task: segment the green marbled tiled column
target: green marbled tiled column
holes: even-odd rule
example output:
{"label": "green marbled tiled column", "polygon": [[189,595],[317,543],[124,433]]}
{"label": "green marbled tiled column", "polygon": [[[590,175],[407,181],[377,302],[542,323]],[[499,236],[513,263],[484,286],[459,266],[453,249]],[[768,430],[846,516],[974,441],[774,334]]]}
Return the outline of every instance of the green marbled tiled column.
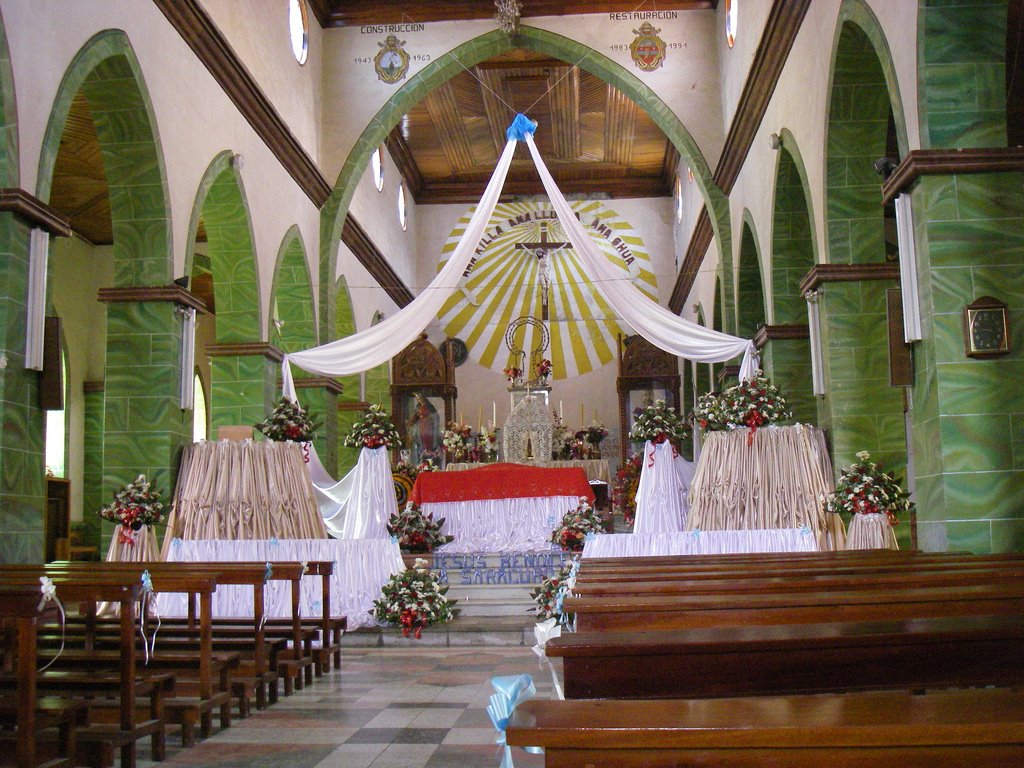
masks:
{"label": "green marbled tiled column", "polygon": [[253,426],[266,418],[275,402],[280,398],[278,383],[280,375],[280,363],[259,353],[245,354],[211,354],[211,391],[209,407],[212,435],[216,437],[218,426]]}
{"label": "green marbled tiled column", "polygon": [[83,435],[84,444],[83,459],[83,545],[100,546],[101,521],[97,513],[109,500],[103,496],[103,436],[104,414],[104,393],[101,382],[95,387],[92,382],[87,382],[84,394],[84,412]]}
{"label": "green marbled tiled column", "polygon": [[[1024,173],[923,177],[913,189],[923,340],[915,345],[915,371],[913,423],[921,544],[928,549],[967,549],[980,552],[1024,550],[1024,400],[1019,393],[1024,370]],[[961,316],[963,307],[982,295],[991,295],[1009,304],[1012,351],[1006,356],[984,361],[965,356]]]}
{"label": "green marbled tiled column", "polygon": [[813,394],[810,343],[808,339],[773,339],[766,342],[761,352],[761,365],[771,381],[780,391],[786,399],[794,421],[807,424],[816,424],[818,417],[817,401]]}
{"label": "green marbled tiled column", "polygon": [[[868,451],[874,461],[905,479],[907,462],[905,421],[902,388],[889,386],[888,337],[886,307],[886,289],[895,287],[895,281],[829,282],[821,288],[822,341],[826,395],[818,400],[818,424],[828,431],[836,477],[842,469],[855,462],[857,451]],[[910,540],[909,520],[902,520],[896,531],[901,547],[908,548]]]}
{"label": "green marbled tiled column", "polygon": [[338,421],[337,412],[338,392],[334,387],[312,386],[312,381],[295,380],[300,402],[312,420],[319,425],[314,442],[318,456],[322,464],[329,474],[336,475],[338,466]]}
{"label": "green marbled tiled column", "polygon": [[0,213],[0,275],[4,276],[0,286],[0,351],[7,363],[0,371],[0,505],[0,564],[42,563],[44,542],[43,517],[45,491],[44,476],[44,414],[38,407],[37,372],[24,369],[29,227],[10,213]]}
{"label": "green marbled tiled column", "polygon": [[746,338],[752,338],[759,326],[765,323],[766,317],[763,284],[759,256],[753,233],[749,225],[745,224],[742,230],[741,248],[740,252],[736,298],[737,322],[737,335]]}
{"label": "green marbled tiled column", "polygon": [[[191,413],[180,408],[179,375],[182,332],[182,321],[171,301],[117,301],[107,305],[107,340],[104,385],[103,498],[110,498],[117,489],[142,473],[160,490],[169,494],[174,489],[182,446],[191,440]],[[106,524],[103,529],[104,547],[113,531],[112,526]]]}
{"label": "green marbled tiled column", "polygon": [[342,408],[338,410],[337,426],[338,432],[338,464],[339,478],[345,474],[354,467],[358,459],[359,452],[358,448],[347,447],[343,444],[354,423],[363,417],[365,411],[361,409],[351,410]]}

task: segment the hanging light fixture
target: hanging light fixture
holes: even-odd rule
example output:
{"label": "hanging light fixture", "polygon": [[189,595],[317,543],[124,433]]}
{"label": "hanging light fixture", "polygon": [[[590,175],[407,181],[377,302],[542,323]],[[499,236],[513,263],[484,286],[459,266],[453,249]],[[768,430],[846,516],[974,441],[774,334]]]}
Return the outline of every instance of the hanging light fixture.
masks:
{"label": "hanging light fixture", "polygon": [[521,15],[522,5],[518,0],[495,0],[496,13],[495,14],[495,20],[501,30],[507,35],[512,36],[517,33]]}

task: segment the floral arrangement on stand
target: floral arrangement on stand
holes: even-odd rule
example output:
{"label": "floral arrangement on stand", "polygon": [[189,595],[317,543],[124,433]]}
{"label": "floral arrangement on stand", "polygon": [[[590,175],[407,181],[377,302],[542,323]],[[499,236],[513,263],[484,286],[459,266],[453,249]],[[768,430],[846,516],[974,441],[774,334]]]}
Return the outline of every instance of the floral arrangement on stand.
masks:
{"label": "floral arrangement on stand", "polygon": [[549,359],[543,358],[535,365],[536,381],[539,386],[544,386],[547,382],[552,373],[552,363]]}
{"label": "floral arrangement on stand", "polygon": [[412,491],[417,476],[423,472],[435,471],[437,469],[430,458],[426,458],[415,466],[406,460],[408,452],[403,450],[404,457],[394,464],[392,468],[392,475],[396,493],[396,498],[399,508],[404,507]]}
{"label": "floral arrangement on stand", "polygon": [[373,449],[382,447],[387,448],[401,444],[401,439],[387,412],[380,404],[373,404],[362,418],[354,423],[344,441],[344,446],[359,448],[364,447]]}
{"label": "floral arrangement on stand", "polygon": [[785,398],[761,371],[756,371],[753,378],[733,386],[720,395],[709,393],[700,397],[693,416],[703,429],[709,431],[746,427],[748,431],[748,445],[752,444],[754,435],[759,427],[784,421],[790,418]]}
{"label": "floral arrangement on stand", "polygon": [[[545,579],[531,591],[531,598],[537,603],[536,616],[538,621],[542,621],[552,618],[563,620],[562,600],[574,571],[577,560],[572,560],[551,576]],[[564,619],[570,622],[573,618],[573,614],[565,614]]]}
{"label": "floral arrangement on stand", "polygon": [[617,471],[611,498],[613,511],[622,515],[625,525],[632,527],[635,519],[636,509],[636,495],[642,470],[643,458],[642,454],[632,454]]}
{"label": "floral arrangement on stand", "polygon": [[120,526],[118,530],[119,542],[133,547],[135,542],[134,533],[146,526],[151,526],[164,521],[163,506],[160,491],[152,489],[144,474],[139,474],[135,480],[114,493],[113,502],[98,511],[101,517]]}
{"label": "floral arrangement on stand", "polygon": [[481,462],[490,462],[496,459],[498,451],[498,434],[499,430],[494,424],[489,422],[481,431],[477,437],[477,460]]}
{"label": "floral arrangement on stand", "polygon": [[419,640],[423,629],[432,625],[449,621],[460,613],[446,596],[449,586],[440,584],[429,570],[425,559],[420,558],[415,561],[414,567],[392,575],[382,588],[382,595],[374,603],[372,614],[378,621],[401,627],[403,636],[407,637],[411,634]]}
{"label": "floral arrangement on stand", "polygon": [[648,441],[654,444],[659,444],[667,441],[671,443],[674,449],[678,451],[682,442],[690,436],[690,429],[684,418],[677,414],[675,408],[667,405],[664,400],[659,399],[642,408],[638,408],[634,410],[635,420],[628,436],[630,441],[641,443]]}
{"label": "floral arrangement on stand", "polygon": [[448,462],[460,462],[466,459],[469,450],[472,437],[472,429],[469,425],[452,422],[444,432],[442,438],[442,443]]}
{"label": "floral arrangement on stand", "polygon": [[565,513],[558,527],[553,530],[550,541],[567,551],[578,552],[582,550],[588,534],[599,534],[604,533],[603,522],[596,512],[587,500],[581,497],[576,508]]}
{"label": "floral arrangement on stand", "polygon": [[281,398],[269,416],[262,422],[255,424],[255,428],[269,439],[275,441],[307,442],[312,440],[318,427],[309,417],[299,404],[286,398]]}
{"label": "floral arrangement on stand", "polygon": [[588,452],[591,458],[601,458],[600,443],[610,434],[603,424],[594,419],[583,431],[584,432],[583,441],[591,448]]}
{"label": "floral arrangement on stand", "polygon": [[404,553],[419,554],[432,552],[436,548],[450,542],[455,538],[451,535],[441,534],[441,528],[444,523],[444,518],[435,521],[431,514],[424,514],[418,506],[411,501],[391,516],[387,525],[388,533],[398,538],[399,549]]}
{"label": "floral arrangement on stand", "polygon": [[552,411],[553,430],[552,439],[552,460],[569,459],[573,439],[573,435],[557,411]]}
{"label": "floral arrangement on stand", "polygon": [[573,460],[582,460],[588,458],[588,447],[585,441],[586,433],[586,429],[580,429],[574,433],[573,438],[569,445],[569,458]]}
{"label": "floral arrangement on stand", "polygon": [[844,469],[834,491],[825,498],[825,512],[844,514],[851,518],[857,515],[885,514],[891,526],[897,525],[899,513],[908,513],[915,505],[891,473],[884,472],[879,465],[870,460],[870,452],[862,451],[856,454],[859,461]]}
{"label": "floral arrangement on stand", "polygon": [[515,386],[519,384],[523,374],[523,370],[515,366],[509,366],[502,371],[511,385]]}

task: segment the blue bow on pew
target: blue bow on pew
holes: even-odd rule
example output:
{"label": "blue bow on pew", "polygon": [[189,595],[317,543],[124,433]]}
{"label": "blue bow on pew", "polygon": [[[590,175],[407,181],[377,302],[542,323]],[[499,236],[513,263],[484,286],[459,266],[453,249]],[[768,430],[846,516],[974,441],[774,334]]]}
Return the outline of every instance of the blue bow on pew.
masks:
{"label": "blue bow on pew", "polygon": [[[496,692],[491,695],[487,712],[495,728],[499,732],[496,741],[504,752],[499,768],[514,768],[511,752],[511,747],[507,745],[505,732],[512,713],[518,705],[536,696],[536,689],[531,677],[525,674],[517,675],[492,677],[491,683]],[[537,747],[524,747],[527,752],[541,754],[544,749]]]}

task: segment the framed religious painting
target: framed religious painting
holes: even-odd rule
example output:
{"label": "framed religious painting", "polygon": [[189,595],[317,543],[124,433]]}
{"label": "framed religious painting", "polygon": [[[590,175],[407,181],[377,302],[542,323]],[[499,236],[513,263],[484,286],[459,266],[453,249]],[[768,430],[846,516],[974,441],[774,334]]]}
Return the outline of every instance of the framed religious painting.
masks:
{"label": "framed religious painting", "polygon": [[442,463],[443,453],[442,440],[445,427],[453,418],[457,392],[454,382],[454,365],[450,346],[445,349],[445,355],[422,334],[392,360],[392,420],[402,439],[402,445],[396,452],[395,459],[404,458],[414,464],[431,458],[439,467]]}

